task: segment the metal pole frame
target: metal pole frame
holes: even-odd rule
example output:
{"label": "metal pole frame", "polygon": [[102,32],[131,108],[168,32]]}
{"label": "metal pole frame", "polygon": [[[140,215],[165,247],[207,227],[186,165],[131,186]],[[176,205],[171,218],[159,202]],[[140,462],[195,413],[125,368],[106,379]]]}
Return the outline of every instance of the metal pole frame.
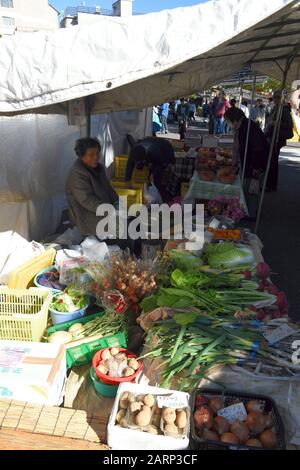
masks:
{"label": "metal pole frame", "polygon": [[242,176],[242,188],[243,188],[245,176],[246,164],[248,154],[249,140],[251,121],[251,116],[253,108],[255,98],[256,86],[257,74],[258,73],[254,72],[253,81],[252,93],[250,110],[248,126],[247,133],[245,148],[244,157],[243,167]]}
{"label": "metal pole frame", "polygon": [[261,216],[262,208],[265,194],[269,173],[275,145],[277,145],[281,121],[284,102],[285,91],[283,88],[282,92],[282,96],[281,103],[278,107],[276,115],[276,119],[272,137],[269,153],[267,166],[265,174],[263,186],[260,201],[256,222],[255,228],[255,232],[257,235],[260,220]]}

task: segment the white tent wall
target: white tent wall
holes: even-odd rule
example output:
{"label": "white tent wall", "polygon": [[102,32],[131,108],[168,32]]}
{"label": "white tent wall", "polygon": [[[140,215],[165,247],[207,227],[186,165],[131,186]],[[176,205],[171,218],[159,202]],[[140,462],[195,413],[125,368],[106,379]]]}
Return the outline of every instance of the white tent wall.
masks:
{"label": "white tent wall", "polygon": [[[4,117],[0,118],[0,194],[7,194],[7,202],[2,198],[0,206],[0,233],[10,229],[29,239],[39,240],[55,231],[60,222],[62,210],[67,207],[64,191],[67,173],[75,158],[74,151],[74,141],[81,135],[78,126],[69,126],[67,117],[62,115],[29,115],[8,118]],[[18,199],[14,202],[14,194],[22,194],[22,202]],[[16,213],[15,218],[10,215]]]}
{"label": "white tent wall", "polygon": [[91,116],[91,136],[97,137],[101,141],[103,162],[108,170],[108,175],[112,176],[112,165],[116,155],[128,154],[129,150],[129,145],[126,138],[126,134],[131,134],[134,139],[137,140],[152,135],[152,108],[147,108],[143,110],[138,110],[126,111],[94,115]]}

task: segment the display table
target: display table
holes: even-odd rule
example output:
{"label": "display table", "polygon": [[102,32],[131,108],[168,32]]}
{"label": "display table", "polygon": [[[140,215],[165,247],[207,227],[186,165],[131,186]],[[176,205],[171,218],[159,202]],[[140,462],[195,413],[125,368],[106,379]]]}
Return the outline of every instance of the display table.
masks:
{"label": "display table", "polygon": [[196,170],[191,180],[189,189],[185,197],[185,200],[209,200],[214,199],[218,197],[223,196],[231,198],[239,198],[242,206],[246,209],[247,207],[245,198],[244,193],[242,189],[240,177],[239,176],[234,184],[223,184],[216,181],[209,182],[201,180]]}

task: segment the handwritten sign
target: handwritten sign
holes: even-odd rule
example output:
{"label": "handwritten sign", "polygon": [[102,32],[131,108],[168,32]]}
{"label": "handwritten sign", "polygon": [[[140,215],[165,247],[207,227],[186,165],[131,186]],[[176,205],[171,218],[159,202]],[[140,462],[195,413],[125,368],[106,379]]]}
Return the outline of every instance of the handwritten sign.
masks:
{"label": "handwritten sign", "polygon": [[188,397],[183,395],[171,394],[173,395],[164,395],[166,396],[161,395],[157,396],[157,403],[159,408],[167,407],[169,408],[180,409],[188,407]]}
{"label": "handwritten sign", "polygon": [[281,340],[295,333],[295,331],[293,328],[286,324],[285,324],[272,331],[264,333],[264,336],[270,344],[275,344]]}
{"label": "handwritten sign", "polygon": [[243,403],[242,402],[231,406],[222,409],[217,412],[218,416],[221,416],[225,418],[230,424],[237,420],[240,421],[245,421],[247,417],[247,412]]}

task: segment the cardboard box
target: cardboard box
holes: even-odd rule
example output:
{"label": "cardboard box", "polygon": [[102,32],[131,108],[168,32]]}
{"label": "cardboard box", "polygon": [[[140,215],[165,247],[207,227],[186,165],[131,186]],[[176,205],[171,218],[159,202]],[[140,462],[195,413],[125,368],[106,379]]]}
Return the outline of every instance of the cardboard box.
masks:
{"label": "cardboard box", "polygon": [[108,445],[114,450],[184,450],[188,448],[189,444],[189,429],[186,437],[177,438],[161,435],[156,435],[132,429],[123,428],[115,424],[119,405],[119,400],[122,393],[127,391],[138,394],[152,394],[158,396],[169,396],[174,394],[178,400],[188,403],[190,402],[190,397],[188,393],[169,390],[156,387],[146,386],[141,384],[127,383],[122,383],[119,387],[108,424],[107,431]]}
{"label": "cardboard box", "polygon": [[40,404],[58,406],[62,401],[66,379],[66,361],[65,348],[63,345],[17,341],[0,340],[0,398],[25,401]]}

